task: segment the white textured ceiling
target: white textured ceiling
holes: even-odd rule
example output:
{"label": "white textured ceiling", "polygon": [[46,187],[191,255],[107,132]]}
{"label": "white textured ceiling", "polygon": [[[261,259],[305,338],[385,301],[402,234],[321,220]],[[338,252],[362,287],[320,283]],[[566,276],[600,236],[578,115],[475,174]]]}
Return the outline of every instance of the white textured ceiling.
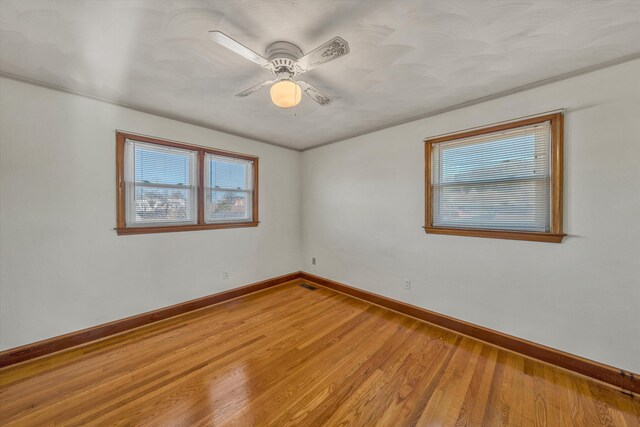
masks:
{"label": "white textured ceiling", "polygon": [[[225,131],[297,149],[301,149],[355,135],[550,78],[640,54],[640,0],[341,0],[200,1],[196,0],[0,1],[0,73],[59,87]],[[217,28],[261,54],[269,43],[283,39],[297,44],[305,53],[338,34],[350,43],[351,54],[309,72],[304,78],[334,98],[333,104],[323,107],[305,98],[298,107],[285,110],[273,106],[265,89],[247,98],[235,98],[234,94],[270,77],[269,72],[211,42],[206,33]]]}

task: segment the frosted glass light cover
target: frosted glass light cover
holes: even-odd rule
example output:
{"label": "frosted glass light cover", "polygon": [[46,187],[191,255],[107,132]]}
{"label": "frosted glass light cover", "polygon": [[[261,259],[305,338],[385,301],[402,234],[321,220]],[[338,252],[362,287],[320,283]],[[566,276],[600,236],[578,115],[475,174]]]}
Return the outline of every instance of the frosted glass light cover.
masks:
{"label": "frosted glass light cover", "polygon": [[271,86],[270,95],[273,103],[279,107],[284,108],[288,108],[293,107],[299,104],[301,100],[301,89],[296,83],[290,80],[282,80]]}

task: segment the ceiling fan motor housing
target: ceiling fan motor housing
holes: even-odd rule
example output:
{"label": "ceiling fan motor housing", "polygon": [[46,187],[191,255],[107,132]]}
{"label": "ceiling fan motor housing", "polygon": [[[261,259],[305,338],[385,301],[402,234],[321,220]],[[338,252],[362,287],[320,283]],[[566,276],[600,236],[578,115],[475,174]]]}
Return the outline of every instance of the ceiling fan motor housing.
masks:
{"label": "ceiling fan motor housing", "polygon": [[295,63],[299,58],[303,56],[303,53],[299,47],[291,43],[284,41],[278,41],[269,45],[266,50],[266,56],[270,63],[271,68],[278,78],[279,79],[291,79],[296,74]]}

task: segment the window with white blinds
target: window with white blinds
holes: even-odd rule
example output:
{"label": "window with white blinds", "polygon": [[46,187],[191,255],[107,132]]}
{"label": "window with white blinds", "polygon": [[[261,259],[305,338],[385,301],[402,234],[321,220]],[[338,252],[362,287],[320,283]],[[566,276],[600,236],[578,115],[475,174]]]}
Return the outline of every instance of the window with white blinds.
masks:
{"label": "window with white blinds", "polygon": [[558,233],[560,221],[553,221],[554,207],[557,208],[559,188],[554,194],[554,178],[559,179],[554,174],[554,135],[558,135],[554,117],[547,120],[510,127],[500,126],[498,130],[491,132],[467,132],[457,137],[443,137],[430,142],[428,165],[429,184],[428,205],[430,222],[425,228],[429,229],[476,230],[534,233]]}
{"label": "window with white blinds", "polygon": [[126,191],[128,195],[126,214],[128,224],[136,226],[179,224],[193,224],[197,222],[197,152],[127,139],[125,143],[125,153],[124,158]]}
{"label": "window with white blinds", "polygon": [[258,157],[205,147],[186,144],[118,131],[116,135],[116,172],[117,182],[116,231],[120,234],[135,234],[258,226]]}
{"label": "window with white blinds", "polygon": [[252,168],[253,162],[249,160],[239,159],[206,153],[205,158],[205,191],[206,195],[205,218],[206,223],[236,221],[252,221]]}

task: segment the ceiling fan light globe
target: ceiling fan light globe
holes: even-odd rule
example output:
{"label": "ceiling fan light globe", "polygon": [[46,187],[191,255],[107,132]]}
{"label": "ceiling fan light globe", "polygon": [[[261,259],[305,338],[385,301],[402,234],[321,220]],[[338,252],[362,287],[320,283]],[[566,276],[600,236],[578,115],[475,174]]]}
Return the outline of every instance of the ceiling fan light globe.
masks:
{"label": "ceiling fan light globe", "polygon": [[290,80],[282,80],[271,86],[270,93],[272,102],[277,106],[283,108],[290,108],[299,104],[301,100],[301,89],[296,83]]}

